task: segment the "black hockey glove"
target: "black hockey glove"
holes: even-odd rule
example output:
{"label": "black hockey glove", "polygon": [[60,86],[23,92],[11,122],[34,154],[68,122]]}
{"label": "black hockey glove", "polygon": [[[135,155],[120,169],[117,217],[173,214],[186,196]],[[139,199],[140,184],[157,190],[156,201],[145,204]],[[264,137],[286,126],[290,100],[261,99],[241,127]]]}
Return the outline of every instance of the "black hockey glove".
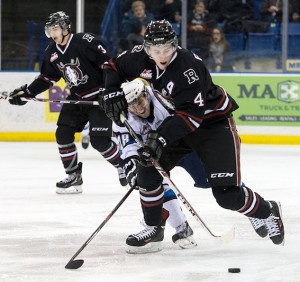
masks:
{"label": "black hockey glove", "polygon": [[27,84],[24,85],[12,91],[9,96],[9,103],[13,105],[16,105],[21,106],[26,104],[27,102],[28,101],[23,101],[22,102],[21,97],[26,98],[34,98],[35,96],[31,94],[27,87]]}
{"label": "black hockey glove", "polygon": [[138,157],[134,156],[130,157],[129,157],[122,161],[122,165],[125,171],[127,181],[130,186],[133,187],[137,185],[137,166],[139,162],[140,161]]}
{"label": "black hockey glove", "polygon": [[128,107],[124,92],[122,91],[115,91],[117,92],[113,92],[106,94],[103,95],[103,102],[99,100],[99,104],[101,103],[103,109],[108,117],[109,118],[119,126],[123,127],[124,126],[120,119],[120,115],[122,112],[127,113],[127,107]]}
{"label": "black hockey glove", "polygon": [[141,164],[144,166],[148,166],[151,164],[150,159],[151,158],[157,159],[158,161],[161,156],[163,148],[167,145],[167,143],[165,139],[155,131],[150,131],[148,134],[146,142],[144,147],[138,150],[139,155],[141,159]]}

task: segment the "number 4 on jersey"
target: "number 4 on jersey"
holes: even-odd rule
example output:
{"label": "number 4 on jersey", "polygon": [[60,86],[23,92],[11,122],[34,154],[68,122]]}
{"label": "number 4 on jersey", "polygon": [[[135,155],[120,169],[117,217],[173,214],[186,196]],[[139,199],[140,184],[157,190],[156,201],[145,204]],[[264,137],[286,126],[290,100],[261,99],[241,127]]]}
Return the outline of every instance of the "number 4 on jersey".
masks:
{"label": "number 4 on jersey", "polygon": [[196,97],[194,100],[194,103],[198,105],[200,107],[204,105],[204,100],[203,102],[201,91]]}

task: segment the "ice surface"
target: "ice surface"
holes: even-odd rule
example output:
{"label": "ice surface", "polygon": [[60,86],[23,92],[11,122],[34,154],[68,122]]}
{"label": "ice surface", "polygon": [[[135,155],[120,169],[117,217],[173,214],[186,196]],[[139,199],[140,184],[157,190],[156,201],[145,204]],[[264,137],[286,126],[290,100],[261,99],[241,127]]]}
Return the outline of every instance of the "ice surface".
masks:
{"label": "ice surface", "polygon": [[[84,150],[78,144],[79,158],[83,163],[83,177],[84,183],[82,195],[56,195],[54,184],[65,176],[55,143],[13,142],[0,142],[0,261],[0,282],[24,281],[29,282],[74,282],[107,281],[150,282],[161,281],[165,282],[220,281],[300,281],[300,217],[299,213],[300,171],[300,146],[282,146],[242,145],[242,171],[243,181],[266,199],[281,200],[286,233],[285,246],[276,246],[267,238],[263,239],[257,236],[248,220],[238,213],[221,209],[216,203],[209,189],[194,188],[192,180],[182,168],[175,168],[170,176],[204,221],[215,234],[222,234],[228,231],[233,225],[236,229],[236,238],[231,244],[219,245],[212,237],[208,235],[183,206],[184,211],[194,231],[198,246],[188,250],[179,249],[171,240],[174,230],[167,225],[163,244],[164,250],[158,253],[137,255],[130,255],[125,252],[125,242],[127,235],[142,230],[140,225],[141,213],[138,194],[135,190],[126,201],[78,257],[86,261],[79,270],[66,270],[64,266],[114,208],[126,192],[125,188],[119,185],[116,170],[100,157],[98,153],[91,148]],[[241,273],[228,273],[228,268],[241,267]]]}

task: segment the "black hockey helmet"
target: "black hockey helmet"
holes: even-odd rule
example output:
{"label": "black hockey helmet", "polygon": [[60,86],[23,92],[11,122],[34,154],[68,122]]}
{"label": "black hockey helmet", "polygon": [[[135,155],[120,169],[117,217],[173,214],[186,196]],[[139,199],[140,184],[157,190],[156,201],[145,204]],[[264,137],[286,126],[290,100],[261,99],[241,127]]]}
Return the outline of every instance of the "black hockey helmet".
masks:
{"label": "black hockey helmet", "polygon": [[144,37],[144,47],[148,47],[152,45],[171,44],[176,48],[178,47],[178,40],[176,34],[176,33],[173,28],[169,21],[165,20],[160,20],[158,21],[151,21],[148,25],[145,32]]}
{"label": "black hockey helmet", "polygon": [[57,11],[59,12],[52,13],[48,18],[45,25],[45,33],[48,38],[50,38],[50,34],[49,29],[51,27],[58,26],[63,30],[68,30],[70,33],[71,29],[71,22],[68,15],[64,12],[62,11]]}

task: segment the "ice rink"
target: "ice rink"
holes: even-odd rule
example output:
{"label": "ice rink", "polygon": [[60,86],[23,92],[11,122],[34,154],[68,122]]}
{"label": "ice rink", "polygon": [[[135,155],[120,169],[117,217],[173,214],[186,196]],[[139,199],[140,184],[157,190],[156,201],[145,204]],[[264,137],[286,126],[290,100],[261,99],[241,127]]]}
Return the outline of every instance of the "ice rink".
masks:
{"label": "ice rink", "polygon": [[[216,203],[209,189],[194,188],[192,180],[182,168],[175,168],[170,176],[200,216],[214,233],[218,235],[225,234],[233,225],[236,230],[236,237],[230,244],[219,245],[182,206],[194,231],[198,246],[188,250],[182,250],[172,243],[173,229],[167,224],[163,245],[164,249],[159,253],[135,255],[125,253],[125,241],[128,234],[139,232],[142,228],[139,222],[142,215],[137,191],[133,192],[125,202],[78,257],[86,261],[79,270],[68,270],[63,267],[107,216],[128,190],[118,184],[117,171],[100,157],[91,147],[84,151],[78,143],[79,158],[83,163],[83,195],[56,195],[54,184],[65,176],[55,143],[15,142],[0,142],[0,178],[1,182],[0,197],[0,282],[91,282],[96,281],[109,282],[113,281],[144,282],[241,281],[271,281],[300,281],[300,146],[242,145],[242,179],[247,185],[267,199],[280,200],[282,207],[286,233],[284,246],[276,246],[268,239],[258,237],[247,219],[238,213],[221,209]],[[228,268],[241,268],[241,272],[236,274],[228,273]]]}

